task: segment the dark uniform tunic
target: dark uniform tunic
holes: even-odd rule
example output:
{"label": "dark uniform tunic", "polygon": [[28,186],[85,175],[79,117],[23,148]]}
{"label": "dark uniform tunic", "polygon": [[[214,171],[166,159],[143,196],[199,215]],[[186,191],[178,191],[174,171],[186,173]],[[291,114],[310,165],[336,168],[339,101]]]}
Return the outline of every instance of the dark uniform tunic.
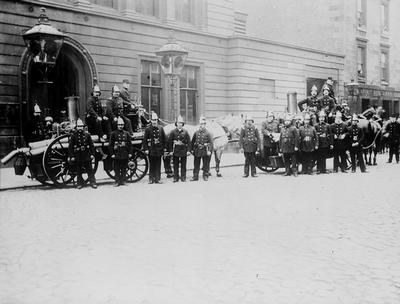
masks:
{"label": "dark uniform tunic", "polygon": [[127,88],[123,88],[120,93],[120,97],[121,97],[123,101],[124,111],[124,115],[132,114],[130,116],[132,119],[133,126],[133,130],[138,131],[139,125],[139,119],[138,108],[134,107],[132,110],[132,106],[136,106],[135,105],[133,101],[131,100],[129,91]]}
{"label": "dark uniform tunic", "polygon": [[68,149],[70,158],[74,158],[73,165],[74,163],[77,173],[77,181],[78,185],[83,185],[83,180],[82,176],[83,170],[88,174],[89,180],[91,184],[95,183],[95,179],[91,162],[91,155],[95,156],[95,151],[94,147],[93,142],[89,133],[82,130],[75,130],[72,134],[69,140],[69,144]]}
{"label": "dark uniform tunic", "polygon": [[[180,177],[182,182],[186,180],[186,175],[187,153],[191,150],[190,147],[191,142],[189,133],[184,129],[178,130],[180,129],[176,128],[172,130],[169,136],[169,149],[173,154],[173,169],[174,181],[178,181]],[[179,164],[181,167],[180,176],[179,175]]]}
{"label": "dark uniform tunic", "polygon": [[157,126],[150,125],[145,129],[143,143],[143,147],[145,151],[149,151],[149,160],[150,164],[149,173],[149,178],[150,182],[159,182],[161,177],[161,156],[163,156],[166,149],[166,138],[165,133],[163,127],[157,125]]}
{"label": "dark uniform tunic", "polygon": [[366,169],[363,156],[362,143],[364,139],[364,132],[359,126],[355,125],[356,126],[352,125],[349,127],[350,145],[350,152],[351,160],[352,172],[356,172],[357,163],[357,159],[359,163],[361,171],[365,172]]}
{"label": "dark uniform tunic", "polygon": [[[90,134],[95,134],[101,137],[105,134],[109,137],[111,133],[111,128],[109,120],[105,120],[102,118],[106,116],[106,110],[102,106],[101,100],[97,97],[91,96],[88,101],[87,106],[87,123],[89,130]],[[100,122],[98,119],[99,117],[103,119]]]}
{"label": "dark uniform tunic", "polygon": [[328,156],[329,151],[331,146],[333,146],[333,138],[330,125],[325,122],[319,122],[315,127],[318,137],[317,163],[317,171],[321,173],[326,173],[326,159]]}
{"label": "dark uniform tunic", "polygon": [[327,114],[332,113],[335,107],[335,101],[333,98],[323,95],[319,100],[319,108],[320,110],[324,110]]}
{"label": "dark uniform tunic", "polygon": [[394,122],[390,122],[385,126],[384,130],[384,134],[388,134],[388,138],[387,138],[389,146],[389,162],[391,162],[393,157],[393,155],[395,155],[396,161],[399,162],[399,155],[400,135],[400,123],[396,121]]}
{"label": "dark uniform tunic", "polygon": [[293,126],[284,126],[281,130],[279,145],[280,149],[283,154],[284,163],[285,163],[286,174],[290,174],[290,166],[293,173],[297,173],[297,159],[296,152],[295,148],[299,149],[299,134],[297,129]]}
{"label": "dark uniform tunic", "polygon": [[46,139],[46,133],[44,121],[42,120],[41,116],[33,116],[32,120],[27,123],[25,130],[25,141],[28,143],[39,141]]}
{"label": "dark uniform tunic", "polygon": [[339,158],[340,160],[340,165],[342,172],[346,172],[346,159],[347,161],[346,151],[348,147],[349,142],[348,141],[348,130],[346,124],[342,122],[342,123],[337,124],[337,123],[332,124],[331,127],[333,137],[334,149],[334,172],[338,172],[339,162]]}
{"label": "dark uniform tunic", "polygon": [[309,96],[305,99],[303,100],[298,103],[298,106],[301,112],[302,112],[307,109],[304,109],[304,105],[306,105],[306,108],[308,108],[315,113],[315,112],[320,110],[320,103],[317,97],[318,96],[311,96],[313,95]]}
{"label": "dark uniform tunic", "polygon": [[200,169],[200,162],[202,159],[203,165],[203,177],[206,178],[209,174],[209,170],[211,155],[209,157],[207,154],[208,151],[211,152],[213,151],[213,139],[210,132],[205,129],[198,129],[194,134],[191,142],[192,152],[194,156],[194,162],[193,179],[197,181]]}
{"label": "dark uniform tunic", "polygon": [[129,154],[131,154],[132,150],[132,146],[131,137],[128,131],[120,130],[116,130],[111,133],[110,142],[110,147],[109,145],[111,155],[115,155],[114,160],[114,167],[116,183],[119,184],[124,184],[126,177],[126,172],[129,158]]}
{"label": "dark uniform tunic", "polygon": [[264,159],[268,164],[269,162],[269,157],[272,156],[277,155],[277,144],[274,140],[272,133],[278,133],[279,131],[279,125],[277,121],[267,122],[269,121],[264,121],[261,128],[261,132],[263,136],[263,155]]}
{"label": "dark uniform tunic", "polygon": [[239,147],[243,149],[245,157],[244,173],[245,177],[249,175],[249,167],[251,167],[251,174],[253,177],[256,173],[255,160],[255,153],[260,147],[260,139],[258,129],[254,125],[250,126],[246,125],[241,131],[239,142]]}
{"label": "dark uniform tunic", "polygon": [[107,112],[107,117],[111,120],[115,130],[116,129],[117,124],[115,120],[113,119],[120,117],[123,119],[125,125],[125,129],[130,133],[132,133],[133,132],[131,123],[129,119],[124,115],[124,103],[122,99],[118,97],[112,97],[109,103],[108,109]]}
{"label": "dark uniform tunic", "polygon": [[312,173],[313,162],[314,160],[313,156],[313,152],[318,148],[318,137],[316,131],[314,127],[310,125],[304,125],[299,128],[300,144],[300,148],[302,160],[302,169],[303,173]]}

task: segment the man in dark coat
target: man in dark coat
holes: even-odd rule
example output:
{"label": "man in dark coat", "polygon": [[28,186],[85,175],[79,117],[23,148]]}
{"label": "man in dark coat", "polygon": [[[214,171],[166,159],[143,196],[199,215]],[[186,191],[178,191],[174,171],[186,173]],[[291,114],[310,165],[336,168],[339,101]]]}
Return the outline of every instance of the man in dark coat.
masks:
{"label": "man in dark coat", "polygon": [[351,161],[352,173],[356,173],[357,160],[360,166],[361,172],[366,173],[366,168],[363,155],[362,143],[364,140],[364,133],[362,129],[358,125],[359,120],[356,114],[353,114],[352,119],[352,123],[349,127],[350,145],[350,153]]}
{"label": "man in dark coat", "polygon": [[347,125],[343,122],[341,113],[337,111],[335,118],[335,123],[331,125],[331,127],[334,143],[334,163],[333,170],[336,174],[338,171],[338,167],[340,166],[342,172],[347,174],[346,167],[346,159],[347,161],[346,151],[348,147],[348,130]]}
{"label": "man in dark coat", "polygon": [[300,149],[302,158],[302,169],[303,173],[311,175],[313,174],[312,170],[314,161],[314,151],[318,149],[319,143],[317,133],[315,129],[311,124],[311,118],[309,114],[306,114],[304,118],[304,126],[301,126],[299,129]]}
{"label": "man in dark coat", "polygon": [[297,156],[296,154],[299,149],[299,134],[297,129],[292,124],[292,118],[290,114],[287,114],[285,118],[284,125],[281,130],[280,138],[279,143],[280,152],[283,154],[283,158],[285,166],[285,176],[289,176],[292,172],[295,177],[297,177]]}
{"label": "man in dark coat", "polygon": [[129,132],[130,136],[133,132],[132,127],[130,120],[124,115],[124,103],[122,99],[120,97],[120,91],[118,87],[119,86],[114,85],[112,89],[112,96],[109,102],[108,108],[107,111],[107,117],[110,119],[114,129],[116,129],[118,117],[120,117],[123,119],[124,123],[125,130]]}
{"label": "man in dark coat", "polygon": [[38,104],[35,104],[34,109],[32,120],[31,120],[27,123],[25,128],[24,131],[24,136],[26,143],[29,143],[44,140],[46,137],[45,123],[41,115],[41,110]]}
{"label": "man in dark coat", "polygon": [[143,142],[143,146],[145,153],[149,155],[149,185],[154,183],[159,184],[163,183],[160,181],[161,177],[161,158],[166,151],[166,138],[164,130],[162,126],[158,125],[158,117],[156,113],[152,113],[151,118],[151,124],[145,129]]}
{"label": "man in dark coat", "polygon": [[[179,182],[179,177],[182,182],[186,182],[186,171],[187,157],[190,153],[189,151],[191,150],[190,145],[191,144],[189,132],[183,128],[184,124],[183,118],[179,115],[175,124],[176,128],[172,130],[169,136],[169,150],[173,156],[173,182]],[[179,164],[180,166],[180,177],[179,174]]]}
{"label": "man in dark coat", "polygon": [[120,116],[117,121],[117,130],[113,131],[111,134],[109,147],[110,149],[111,158],[113,159],[115,176],[115,186],[117,187],[125,184],[126,180],[126,175],[128,164],[129,158],[132,157],[132,145],[130,133],[124,130],[124,121]]}
{"label": "man in dark coat", "polygon": [[396,162],[399,163],[399,156],[400,134],[400,124],[398,121],[398,114],[394,113],[390,115],[390,120],[385,126],[383,132],[383,136],[387,138],[387,142],[389,145],[389,158],[387,162],[391,163],[393,158],[393,154],[394,156],[395,154]]}
{"label": "man in dark coat", "polygon": [[333,138],[330,126],[326,122],[326,115],[325,111],[319,111],[319,122],[315,127],[318,137],[318,148],[316,152],[317,156],[317,174],[324,174],[328,173],[326,169],[326,160],[328,156],[329,151],[333,149]]}
{"label": "man in dark coat", "polygon": [[139,127],[139,114],[138,107],[136,103],[136,100],[131,99],[131,94],[130,96],[129,88],[130,84],[128,79],[124,79],[122,85],[122,89],[120,93],[120,97],[122,98],[124,107],[124,115],[126,116],[131,115],[128,117],[131,117],[132,121],[132,126],[133,130],[138,131]]}
{"label": "man in dark coat", "polygon": [[249,116],[245,119],[245,124],[244,128],[242,128],[239,139],[239,145],[241,153],[244,153],[245,159],[244,169],[244,173],[243,177],[246,178],[249,176],[249,167],[251,167],[251,177],[257,177],[256,170],[255,161],[256,153],[259,153],[260,147],[260,138],[258,130],[254,125],[254,119]]}
{"label": "man in dark coat", "polygon": [[329,86],[325,85],[324,86],[322,90],[323,92],[323,96],[320,97],[318,101],[319,101],[319,108],[322,110],[324,110],[328,117],[328,121],[332,119],[335,108],[335,100],[331,97],[329,96],[330,92]]}
{"label": "man in dark coat", "polygon": [[298,104],[297,104],[301,112],[307,111],[310,112],[315,113],[320,110],[320,103],[319,103],[317,95],[318,95],[318,90],[316,85],[313,85],[311,89],[311,95],[304,99],[298,102]]}
{"label": "man in dark coat", "polygon": [[84,125],[81,119],[78,119],[76,125],[76,131],[73,132],[69,140],[69,146],[68,146],[70,162],[75,166],[77,174],[77,188],[80,189],[83,187],[84,183],[82,176],[83,169],[88,175],[89,181],[92,188],[97,188],[97,186],[92,166],[92,161],[95,156],[95,151],[93,143],[91,138],[90,133],[84,131]]}
{"label": "man in dark coat", "polygon": [[200,162],[203,161],[203,178],[206,182],[208,179],[210,167],[210,160],[213,149],[213,139],[210,132],[206,128],[206,121],[205,117],[200,117],[199,121],[200,125],[199,129],[194,133],[191,144],[192,151],[191,152],[194,157],[194,165],[193,176],[191,181],[197,181],[200,169]]}
{"label": "man in dark coat", "polygon": [[273,133],[278,133],[279,131],[279,126],[277,121],[275,121],[274,113],[273,112],[269,112],[267,116],[267,120],[262,123],[261,131],[263,138],[263,156],[267,163],[269,162],[269,157],[272,156],[277,155],[277,144],[274,139],[273,137]]}
{"label": "man in dark coat", "polygon": [[93,88],[92,96],[89,99],[87,103],[87,115],[86,119],[89,130],[93,134],[98,135],[101,140],[106,140],[110,136],[111,132],[111,128],[109,120],[106,114],[106,110],[102,106],[102,104],[99,98],[101,94],[100,87],[96,84]]}

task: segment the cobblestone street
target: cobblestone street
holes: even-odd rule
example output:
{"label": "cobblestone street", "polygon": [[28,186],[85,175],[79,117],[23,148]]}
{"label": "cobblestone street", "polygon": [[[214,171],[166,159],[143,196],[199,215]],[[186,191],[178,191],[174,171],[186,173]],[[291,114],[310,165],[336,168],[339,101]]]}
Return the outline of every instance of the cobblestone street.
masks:
{"label": "cobblestone street", "polygon": [[399,179],[400,165],[385,163],[387,156],[379,155],[378,166],[369,167],[370,174],[337,174],[291,177],[282,177],[282,169],[272,174],[259,173],[259,178],[242,179],[242,167],[223,168],[224,178],[212,176],[208,182],[173,183],[169,180],[160,185],[149,185],[145,182],[117,188],[107,183],[94,190],[86,188],[79,191],[71,188],[65,189],[38,188],[0,192],[0,303],[9,304],[84,303],[90,304],[233,303],[382,303],[395,304],[400,302],[400,198]]}

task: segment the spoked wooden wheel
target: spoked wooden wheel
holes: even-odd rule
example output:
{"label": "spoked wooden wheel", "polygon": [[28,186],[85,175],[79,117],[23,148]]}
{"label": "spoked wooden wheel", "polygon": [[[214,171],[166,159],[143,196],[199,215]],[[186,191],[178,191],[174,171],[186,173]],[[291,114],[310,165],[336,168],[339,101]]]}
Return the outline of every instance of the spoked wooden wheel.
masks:
{"label": "spoked wooden wheel", "polygon": [[256,167],[265,172],[273,172],[277,170],[279,168],[272,167],[268,160],[265,159],[262,154],[256,154]]}
{"label": "spoked wooden wheel", "polygon": [[[147,174],[149,165],[148,159],[146,154],[142,151],[140,149],[134,148],[132,152],[132,157],[129,159],[128,163],[128,167],[126,173],[126,181],[131,182],[137,182],[139,181]],[[110,178],[115,179],[115,173],[113,168],[109,168],[105,170],[107,174]]]}
{"label": "spoked wooden wheel", "polygon": [[[65,134],[53,140],[47,148],[43,156],[43,167],[48,178],[57,186],[63,186],[73,181],[76,176],[76,168],[73,164],[68,161],[68,148],[69,134]],[[96,172],[98,165],[98,160],[96,157],[92,162],[92,167],[94,172]],[[89,180],[86,172],[83,172],[82,176],[85,183]]]}
{"label": "spoked wooden wheel", "polygon": [[65,185],[71,182],[75,176],[71,165],[68,161],[68,144],[69,134],[65,134],[53,140],[47,148],[43,156],[43,167],[46,173],[49,178],[56,186],[60,186]]}

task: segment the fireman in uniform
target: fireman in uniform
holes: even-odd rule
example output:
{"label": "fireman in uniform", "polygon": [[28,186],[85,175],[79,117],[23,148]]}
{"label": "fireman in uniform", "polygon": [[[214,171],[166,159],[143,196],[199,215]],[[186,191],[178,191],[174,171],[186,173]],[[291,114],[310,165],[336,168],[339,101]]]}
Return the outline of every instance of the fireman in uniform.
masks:
{"label": "fireman in uniform", "polygon": [[111,157],[113,160],[115,176],[115,186],[117,187],[125,184],[127,170],[129,158],[132,157],[132,145],[130,133],[124,130],[124,121],[120,116],[117,120],[117,129],[111,133],[109,146],[110,150]]}
{"label": "fireman in uniform", "polygon": [[334,83],[332,77],[328,77],[324,85],[326,85],[329,89],[329,97],[331,97],[336,102],[335,94],[333,88]]}
{"label": "fireman in uniform", "polygon": [[76,131],[73,132],[69,140],[69,146],[68,146],[70,162],[75,166],[77,174],[77,188],[80,189],[82,188],[84,183],[82,176],[83,169],[88,175],[89,181],[92,188],[97,188],[97,186],[92,166],[92,161],[95,156],[95,151],[93,143],[91,138],[90,133],[84,131],[84,125],[81,119],[78,119],[76,125]]}
{"label": "fireman in uniform", "polygon": [[249,176],[249,167],[251,167],[251,177],[257,177],[255,164],[256,160],[256,153],[259,153],[260,147],[260,138],[258,130],[254,125],[254,119],[248,115],[245,120],[245,125],[243,129],[242,127],[241,133],[239,138],[239,142],[240,152],[244,153],[245,159],[244,169],[244,173],[243,177],[246,178]]}
{"label": "fireman in uniform", "polygon": [[200,162],[203,161],[203,178],[206,182],[208,179],[210,167],[210,160],[213,149],[213,139],[210,132],[206,128],[206,119],[202,116],[199,120],[200,125],[198,130],[194,133],[191,143],[192,153],[194,157],[194,163],[193,176],[191,181],[197,181],[200,169]]}
{"label": "fireman in uniform", "polygon": [[393,113],[390,117],[389,121],[384,128],[383,133],[383,137],[387,137],[387,141],[389,145],[389,158],[387,162],[387,163],[391,163],[393,158],[393,154],[394,156],[395,154],[396,162],[399,163],[399,157],[400,135],[400,124],[397,119],[398,119],[398,114]]}
{"label": "fireman in uniform", "polygon": [[330,96],[330,89],[328,85],[324,85],[323,90],[322,88],[323,94],[324,95],[320,97],[318,101],[319,101],[319,108],[320,110],[324,110],[328,116],[328,123],[329,121],[333,115],[333,114],[335,107],[335,100],[331,97]]}
{"label": "fireman in uniform", "polygon": [[346,123],[343,122],[341,112],[337,112],[335,118],[335,122],[331,126],[332,133],[333,137],[334,147],[334,161],[333,170],[336,174],[338,171],[338,167],[340,166],[342,172],[347,174],[346,167],[346,159],[347,161],[346,151],[348,147],[348,129]]}
{"label": "fireman in uniform", "polygon": [[158,116],[156,113],[152,113],[151,118],[151,123],[145,130],[144,134],[143,145],[145,153],[149,155],[149,185],[154,183],[159,184],[163,183],[160,181],[161,177],[161,158],[164,154],[166,150],[166,138],[165,133],[163,127],[158,124]]}
{"label": "fireman in uniform", "polygon": [[360,166],[361,172],[366,173],[366,168],[364,160],[363,155],[362,143],[364,139],[364,133],[362,129],[358,125],[359,120],[356,114],[353,114],[352,119],[352,123],[349,127],[350,145],[350,153],[351,161],[352,173],[356,172],[357,160]]}
{"label": "fireman in uniform", "polygon": [[130,136],[133,132],[132,127],[130,120],[124,115],[124,105],[123,101],[120,97],[120,91],[118,87],[119,86],[114,85],[112,89],[112,96],[109,105],[107,113],[107,116],[111,121],[113,125],[113,130],[117,124],[118,117],[121,117],[123,119],[124,123],[125,130],[129,132]]}
{"label": "fireman in uniform", "polygon": [[287,114],[285,118],[284,125],[281,130],[279,145],[280,152],[283,154],[283,159],[285,166],[285,176],[289,176],[292,172],[295,177],[297,177],[297,156],[296,154],[299,149],[299,134],[297,128],[292,125],[292,118],[290,114]]}
{"label": "fireman in uniform", "polygon": [[325,111],[319,111],[319,121],[315,128],[318,136],[318,140],[317,161],[317,174],[325,174],[329,172],[326,169],[326,161],[329,151],[333,149],[333,139],[330,125],[326,121],[326,115]]}
{"label": "fireman in uniform", "polygon": [[110,136],[111,132],[111,128],[110,123],[105,110],[102,106],[102,104],[99,98],[101,94],[100,89],[98,85],[94,85],[93,90],[91,94],[92,95],[89,99],[87,103],[87,114],[86,119],[89,130],[93,134],[98,135],[101,140],[106,140]]}
{"label": "fireman in uniform", "polygon": [[56,134],[56,130],[53,118],[50,116],[46,116],[44,120],[45,135],[45,139],[49,139],[53,138],[53,135]]}
{"label": "fireman in uniform", "polygon": [[27,123],[27,126],[25,130],[25,140],[27,143],[32,142],[44,140],[46,136],[45,125],[41,115],[41,110],[38,104],[35,104],[34,107],[33,117],[32,120]]}
{"label": "fireman in uniform", "polygon": [[[173,182],[178,182],[180,178],[182,182],[186,182],[186,172],[187,156],[190,155],[190,136],[187,130],[183,129],[184,123],[182,116],[178,116],[177,120],[175,124],[176,128],[172,130],[169,136],[169,150],[173,157]],[[180,166],[180,176],[179,173],[179,164]]]}
{"label": "fireman in uniform", "polygon": [[277,144],[274,140],[273,135],[273,133],[278,133],[279,131],[279,127],[278,123],[275,119],[274,114],[273,112],[269,112],[267,116],[267,120],[262,123],[261,132],[263,136],[263,146],[264,158],[268,164],[269,160],[269,157],[272,156],[277,155]]}
{"label": "fireman in uniform", "polygon": [[313,173],[314,153],[318,148],[319,143],[317,133],[315,129],[311,124],[311,116],[307,113],[304,118],[304,126],[301,126],[299,129],[300,149],[302,158],[302,173],[312,175]]}
{"label": "fireman in uniform", "polygon": [[133,113],[132,117],[131,115],[133,122],[132,120],[133,125],[132,126],[133,130],[138,131],[139,123],[139,117],[138,108],[135,101],[131,99],[131,94],[130,96],[129,88],[130,84],[128,79],[124,79],[122,85],[122,89],[120,93],[120,97],[122,98],[124,107],[124,115],[128,117],[128,114]]}
{"label": "fireman in uniform", "polygon": [[305,99],[301,101],[299,101],[298,106],[301,112],[307,111],[314,114],[318,112],[320,109],[320,104],[317,97],[318,93],[318,90],[316,85],[313,85],[311,89],[311,95],[309,96]]}

